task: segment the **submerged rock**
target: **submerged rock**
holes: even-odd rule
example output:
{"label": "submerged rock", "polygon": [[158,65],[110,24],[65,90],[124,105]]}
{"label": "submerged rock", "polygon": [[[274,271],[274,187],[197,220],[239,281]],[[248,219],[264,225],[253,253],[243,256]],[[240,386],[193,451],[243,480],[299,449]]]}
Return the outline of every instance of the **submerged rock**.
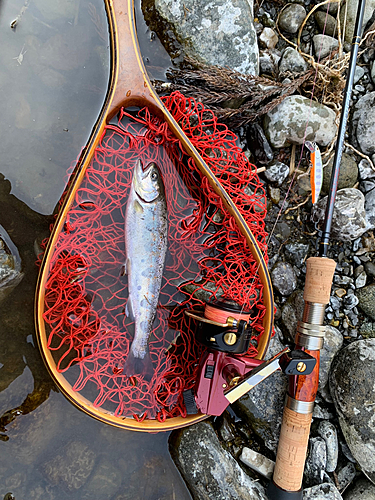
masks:
{"label": "submerged rock", "polygon": [[275,108],[266,115],[264,121],[264,128],[272,146],[276,148],[280,148],[285,146],[289,143],[302,144],[305,140],[316,142],[320,145],[325,146],[329,144],[335,136],[338,127],[335,123],[336,115],[334,111],[326,106],[301,96],[294,95],[287,97]]}
{"label": "submerged rock", "polygon": [[375,415],[375,389],[374,385],[375,373],[375,339],[368,339],[354,342],[343,349],[338,353],[332,365],[330,376],[330,389],[339,418],[340,425],[349,449],[367,476],[374,482],[375,478],[375,429],[374,425]]}
{"label": "submerged rock", "polygon": [[[363,234],[368,228],[364,205],[365,199],[362,193],[358,190],[354,188],[349,188],[338,191],[334,207],[331,237],[341,241],[347,241],[354,240]],[[328,197],[324,197],[314,206],[311,219],[320,229],[323,223],[325,215],[325,211]]]}
{"label": "submerged rock", "polygon": [[212,2],[197,3],[193,0],[155,0],[155,7],[162,19],[171,26],[177,39],[182,45],[186,54],[203,63],[221,66],[225,66],[245,74],[258,74],[259,69],[257,37],[253,22],[253,8],[247,0],[216,0]]}
{"label": "submerged rock", "polygon": [[56,455],[51,459],[46,461],[43,465],[43,473],[49,483],[53,486],[58,484],[68,493],[74,493],[87,483],[86,482],[93,470],[95,465],[95,453],[84,443],[77,441],[72,441],[66,445],[63,449],[58,451]]}
{"label": "submerged rock", "polygon": [[174,432],[171,437],[171,450],[172,456],[179,470],[189,487],[194,499],[219,500],[267,500],[263,487],[245,474],[235,459],[226,451],[222,447],[210,422],[202,422],[193,426]]}
{"label": "submerged rock", "polygon": [[11,240],[4,228],[0,225],[0,302],[20,283],[23,277],[23,273],[21,271],[21,261],[20,256],[16,247]]}

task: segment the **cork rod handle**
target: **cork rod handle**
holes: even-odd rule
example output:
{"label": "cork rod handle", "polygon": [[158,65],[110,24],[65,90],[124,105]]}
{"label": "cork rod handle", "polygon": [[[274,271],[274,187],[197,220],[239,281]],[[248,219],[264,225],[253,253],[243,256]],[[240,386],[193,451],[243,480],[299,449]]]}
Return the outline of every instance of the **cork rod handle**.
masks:
{"label": "cork rod handle", "polygon": [[[314,403],[319,381],[319,370],[320,348],[318,343],[309,350],[308,343],[295,346],[299,349],[306,345],[305,350],[317,360],[316,367],[310,375],[301,375],[296,377],[290,387],[286,405],[284,409],[283,418],[277,453],[276,461],[272,483],[268,487],[267,493],[270,500],[301,500],[303,495],[302,488],[302,482]],[[304,314],[313,307],[320,309],[329,303],[332,283],[336,262],[324,257],[312,257],[307,260],[306,264],[307,268],[304,294],[305,308]],[[313,314],[311,320],[307,320],[312,328],[312,333],[308,335],[309,343],[314,335],[314,327],[321,326],[315,323],[323,322],[323,314],[318,322]]]}

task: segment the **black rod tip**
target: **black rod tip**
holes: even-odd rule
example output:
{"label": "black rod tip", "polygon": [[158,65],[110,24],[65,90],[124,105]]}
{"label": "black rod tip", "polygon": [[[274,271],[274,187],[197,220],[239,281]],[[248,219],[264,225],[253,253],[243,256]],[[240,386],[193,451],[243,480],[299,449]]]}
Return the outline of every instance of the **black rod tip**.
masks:
{"label": "black rod tip", "polygon": [[280,488],[272,481],[268,485],[266,493],[269,500],[302,500],[303,496],[303,491],[302,487],[299,491],[287,491]]}

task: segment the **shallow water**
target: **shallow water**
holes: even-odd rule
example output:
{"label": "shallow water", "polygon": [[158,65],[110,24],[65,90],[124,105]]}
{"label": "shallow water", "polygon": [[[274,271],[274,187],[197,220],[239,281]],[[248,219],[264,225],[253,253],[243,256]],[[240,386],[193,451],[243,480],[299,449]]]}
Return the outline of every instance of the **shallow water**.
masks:
{"label": "shallow water", "polygon": [[[103,103],[109,76],[109,55],[107,26],[104,6],[102,0],[1,0],[0,5],[0,117],[1,144],[0,149],[0,220],[20,252],[25,276],[13,292],[1,303],[0,314],[0,475],[0,500],[10,491],[17,500],[104,499],[190,499],[189,495],[169,456],[167,444],[168,433],[154,435],[130,432],[110,427],[94,420],[79,411],[58,392],[46,371],[36,346],[33,317],[34,292],[37,275],[35,262],[40,242],[48,233],[52,213],[66,185],[66,171],[84,146]],[[142,50],[153,76],[162,78],[169,59],[138,16],[138,31]],[[9,25],[18,18],[15,31]]]}

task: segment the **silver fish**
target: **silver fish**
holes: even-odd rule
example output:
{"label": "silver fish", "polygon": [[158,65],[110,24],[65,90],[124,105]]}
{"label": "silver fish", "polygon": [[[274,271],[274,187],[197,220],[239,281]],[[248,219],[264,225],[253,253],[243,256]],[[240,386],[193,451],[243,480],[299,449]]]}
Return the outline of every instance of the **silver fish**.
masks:
{"label": "silver fish", "polygon": [[160,292],[167,245],[167,206],[163,181],[159,170],[155,163],[150,163],[143,172],[141,160],[138,160],[134,169],[132,183],[126,209],[125,220],[125,234],[126,256],[125,272],[128,276],[128,285],[129,295],[126,307],[126,313],[135,323],[135,335],[123,371],[128,377],[137,373],[142,374],[149,378],[152,376],[153,370],[148,348],[148,342],[154,322]]}

